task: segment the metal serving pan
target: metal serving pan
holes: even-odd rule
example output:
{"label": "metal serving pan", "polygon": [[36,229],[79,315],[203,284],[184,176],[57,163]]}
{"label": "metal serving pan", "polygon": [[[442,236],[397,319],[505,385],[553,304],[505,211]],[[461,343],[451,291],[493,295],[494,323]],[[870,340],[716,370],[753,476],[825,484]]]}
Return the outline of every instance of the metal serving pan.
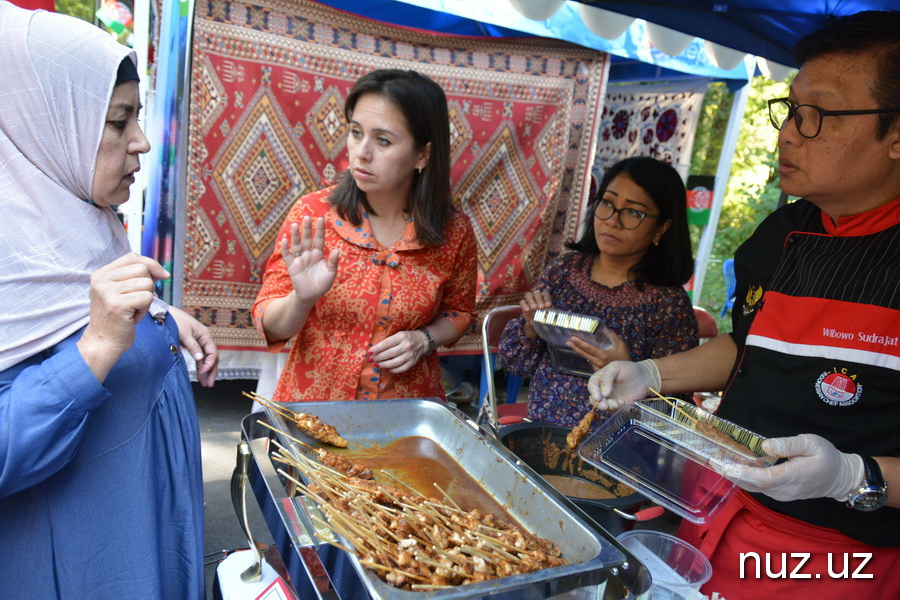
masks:
{"label": "metal serving pan", "polygon": [[[329,580],[325,586],[320,573],[318,585],[311,585],[318,597],[417,600],[440,600],[480,598],[539,599],[566,594],[567,598],[602,598],[610,573],[630,589],[630,597],[641,597],[649,587],[649,576],[643,566],[609,534],[592,522],[584,513],[462,413],[430,398],[376,401],[342,401],[286,403],[285,408],[313,414],[335,427],[353,448],[387,444],[407,436],[424,436],[439,445],[526,529],[557,544],[569,565],[443,590],[406,592],[387,584],[358,562],[357,558],[321,542],[322,532],[316,532],[309,514],[316,509],[302,498],[289,498],[272,476],[272,463],[258,442],[250,445],[257,469],[250,474],[250,481],[270,528],[289,569],[294,566],[292,578],[315,580],[317,564],[310,564],[308,548],[314,548]],[[268,409],[266,419],[279,431],[316,443]],[[253,426],[256,418],[253,414],[244,420],[244,439],[259,439],[259,428]],[[294,551],[286,553],[284,545],[290,545]]]}

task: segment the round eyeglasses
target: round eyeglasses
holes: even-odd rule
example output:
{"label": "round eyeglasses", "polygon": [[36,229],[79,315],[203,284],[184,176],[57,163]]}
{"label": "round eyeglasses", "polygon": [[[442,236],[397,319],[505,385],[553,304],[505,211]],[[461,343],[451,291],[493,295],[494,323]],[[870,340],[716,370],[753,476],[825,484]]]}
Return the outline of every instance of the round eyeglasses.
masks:
{"label": "round eyeglasses", "polygon": [[786,98],[768,99],[768,105],[770,121],[776,130],[781,130],[786,122],[793,119],[799,133],[804,137],[810,139],[817,137],[821,130],[823,117],[832,116],[843,116],[900,113],[900,109],[843,110],[834,111],[826,110],[816,106],[807,104],[797,104]]}
{"label": "round eyeglasses", "polygon": [[618,222],[622,228],[630,230],[639,227],[645,218],[660,218],[661,215],[652,215],[630,208],[625,208],[617,209],[609,200],[601,199],[598,203],[594,213],[595,218],[606,221],[616,214],[618,215]]}

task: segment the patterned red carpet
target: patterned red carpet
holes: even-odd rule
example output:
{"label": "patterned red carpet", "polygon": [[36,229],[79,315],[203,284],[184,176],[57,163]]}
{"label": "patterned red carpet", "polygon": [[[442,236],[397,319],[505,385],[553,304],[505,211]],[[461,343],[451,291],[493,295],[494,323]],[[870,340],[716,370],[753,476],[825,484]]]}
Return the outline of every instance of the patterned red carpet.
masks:
{"label": "patterned red carpet", "polygon": [[[250,321],[249,310],[259,286],[264,262],[274,247],[277,230],[293,202],[302,195],[329,184],[346,166],[342,107],[345,94],[359,76],[375,68],[414,68],[440,82],[450,102],[455,200],[474,225],[479,249],[479,310],[515,302],[535,281],[546,261],[576,232],[580,203],[587,192],[594,140],[608,65],[606,55],[572,45],[540,40],[500,40],[449,37],[402,29],[357,17],[306,0],[241,2],[212,0],[197,3],[193,36],[186,211],[183,306],[212,327],[219,346],[233,350],[261,349],[262,345]],[[479,334],[472,332],[455,347],[458,352],[479,351]]]}

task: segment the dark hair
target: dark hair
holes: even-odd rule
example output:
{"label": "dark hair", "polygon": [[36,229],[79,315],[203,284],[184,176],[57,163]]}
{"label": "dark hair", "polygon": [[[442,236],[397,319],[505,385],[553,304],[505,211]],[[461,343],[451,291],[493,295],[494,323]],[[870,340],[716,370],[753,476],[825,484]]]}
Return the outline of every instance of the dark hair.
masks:
{"label": "dark hair", "polygon": [[115,86],[128,81],[135,81],[139,82],[140,78],[135,63],[130,56],[126,56],[120,63],[117,72],[117,76]]}
{"label": "dark hair", "polygon": [[[869,91],[880,109],[900,109],[900,11],[864,11],[852,15],[830,19],[819,29],[801,38],[794,47],[793,55],[801,67],[807,61],[829,55],[856,55],[871,54],[875,68]],[[900,119],[900,113],[879,114],[878,139],[882,139]]]}
{"label": "dark hair", "polygon": [[[359,79],[348,94],[344,109],[348,122],[359,99],[368,94],[375,94],[392,102],[404,116],[418,151],[431,142],[429,160],[421,173],[414,173],[407,207],[411,210],[415,220],[416,234],[420,242],[432,245],[443,244],[446,227],[452,214],[450,172],[450,141],[449,116],[446,97],[441,87],[431,79],[413,70],[385,70],[372,71]],[[376,214],[348,171],[341,176],[335,190],[329,195],[329,201],[341,216],[356,226],[362,223],[361,207],[371,214]]]}
{"label": "dark hair", "polygon": [[650,245],[645,255],[632,269],[635,282],[639,287],[646,283],[661,285],[683,285],[689,281],[693,273],[693,261],[690,238],[687,222],[687,207],[685,187],[680,175],[671,165],[649,157],[631,157],[612,165],[605,173],[595,196],[589,206],[584,219],[584,232],[579,239],[566,244],[568,248],[585,254],[585,258],[592,258],[600,254],[595,235],[594,214],[599,202],[614,179],[623,174],[629,177],[648,194],[657,206],[662,217],[656,221],[661,224],[670,219],[672,224],[660,240],[659,245]]}

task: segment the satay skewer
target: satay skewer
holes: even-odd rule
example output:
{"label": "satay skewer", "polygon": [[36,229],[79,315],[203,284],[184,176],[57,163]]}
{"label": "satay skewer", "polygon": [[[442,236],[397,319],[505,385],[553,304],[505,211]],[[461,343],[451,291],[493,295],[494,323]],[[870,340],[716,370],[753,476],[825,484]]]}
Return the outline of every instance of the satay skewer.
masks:
{"label": "satay skewer", "polygon": [[283,418],[290,420],[302,431],[317,440],[330,445],[344,448],[348,446],[347,440],[342,437],[334,426],[324,422],[318,417],[311,414],[296,412],[281,406],[255,393],[244,391],[243,395],[271,410]]}
{"label": "satay skewer", "polygon": [[293,442],[304,446],[310,449],[314,449],[313,447],[288,433],[281,430],[264,421],[257,419],[257,424],[264,426],[272,431],[284,436]]}
{"label": "satay skewer", "polygon": [[418,553],[415,557],[417,561],[433,567],[447,570],[449,572],[453,573],[462,578],[468,578],[471,576],[467,573],[459,570],[449,565],[445,565],[426,556]]}
{"label": "satay skewer", "polygon": [[[278,472],[297,484],[298,489],[319,505],[323,514],[314,516],[314,524],[346,539],[346,545],[332,545],[357,555],[362,565],[372,568],[389,583],[405,589],[442,589],[473,581],[495,578],[566,563],[550,557],[558,556],[536,536],[500,520],[493,521],[476,511],[468,512],[461,509],[440,486],[435,486],[445,500],[429,500],[401,481],[402,486],[393,487],[351,478],[317,462],[293,444],[288,448],[273,440],[279,449],[272,457],[302,472],[310,484],[305,486],[279,468]],[[406,572],[400,561],[419,560],[418,572]],[[483,519],[497,527],[483,524]]]}
{"label": "satay skewer", "polygon": [[566,437],[567,447],[570,450],[574,450],[579,444],[590,429],[591,424],[596,416],[597,405],[595,404],[582,418],[579,422]]}
{"label": "satay skewer", "polygon": [[432,550],[452,561],[461,563],[466,564],[477,564],[474,560],[465,554],[461,553],[451,554],[437,547],[433,547]]}
{"label": "satay skewer", "polygon": [[695,418],[682,409],[674,402],[669,398],[664,396],[657,391],[649,387],[648,390],[667,403],[689,420],[695,425],[698,423],[698,419]]}

